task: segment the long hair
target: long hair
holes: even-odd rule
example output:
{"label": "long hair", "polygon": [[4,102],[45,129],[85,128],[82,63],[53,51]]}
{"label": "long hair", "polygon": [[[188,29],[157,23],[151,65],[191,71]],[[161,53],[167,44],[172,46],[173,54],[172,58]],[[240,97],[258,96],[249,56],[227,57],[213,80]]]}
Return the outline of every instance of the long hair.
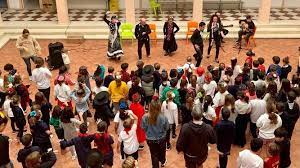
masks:
{"label": "long hair", "polygon": [[278,123],[277,116],[275,113],[277,112],[276,106],[274,102],[275,101],[269,101],[268,100],[267,105],[266,109],[267,107],[267,112],[269,116],[268,118],[271,122],[271,124],[275,124],[274,125]]}
{"label": "long hair", "polygon": [[37,92],[35,95],[35,104],[37,104],[41,106],[42,105],[47,103],[47,99],[46,98],[42,92]]}
{"label": "long hair", "polygon": [[206,97],[205,95],[203,109],[204,113],[206,113],[208,111],[208,107],[212,104],[212,100],[213,101],[211,96],[209,95],[207,95]]}
{"label": "long hair", "polygon": [[273,81],[272,81],[268,84],[267,91],[270,95],[271,94],[272,97],[276,95],[277,91],[277,84]]}
{"label": "long hair", "polygon": [[281,87],[280,90],[286,92],[287,94],[290,90],[291,92],[291,84],[289,80],[287,79],[282,79],[281,83]]}
{"label": "long hair", "polygon": [[167,96],[166,105],[166,109],[169,109],[170,103],[173,102],[174,98],[173,96],[173,92],[172,91],[168,91],[170,92],[167,92]]}
{"label": "long hair", "polygon": [[211,16],[210,19],[209,23],[207,24],[211,26],[212,22],[213,22],[213,18],[216,17],[218,18],[217,23],[220,24],[221,22],[221,21],[218,15],[215,14]]}
{"label": "long hair", "polygon": [[161,105],[159,100],[158,99],[156,100],[152,100],[150,104],[149,111],[149,119],[148,123],[151,125],[155,125],[158,117],[161,111]]}
{"label": "long hair", "polygon": [[62,112],[61,117],[61,121],[64,123],[70,123],[71,122],[70,119],[73,118],[74,118],[74,114],[71,107],[67,106],[67,108],[66,106]]}

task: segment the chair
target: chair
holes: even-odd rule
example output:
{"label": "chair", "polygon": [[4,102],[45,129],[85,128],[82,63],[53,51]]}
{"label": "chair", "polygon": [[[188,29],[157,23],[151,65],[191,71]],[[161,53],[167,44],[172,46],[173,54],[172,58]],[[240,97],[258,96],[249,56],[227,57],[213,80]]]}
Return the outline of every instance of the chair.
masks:
{"label": "chair", "polygon": [[153,10],[154,15],[157,16],[157,10],[160,10],[160,13],[162,13],[161,7],[160,3],[156,2],[156,0],[149,0],[149,2],[151,10]]}
{"label": "chair", "polygon": [[130,39],[132,40],[132,44],[133,44],[134,34],[133,29],[133,25],[129,23],[122,23],[120,29],[121,27],[121,34],[120,32],[121,41],[122,43],[122,40],[126,39]]}
{"label": "chair", "polygon": [[156,24],[149,24],[150,30],[151,28],[151,33],[149,34],[150,38],[150,40],[154,40],[156,45],[157,43],[157,37]]}
{"label": "chair", "polygon": [[248,41],[246,41],[246,38],[244,38],[246,43],[246,49],[250,49],[250,44],[252,40],[254,47],[256,47],[256,41],[254,35],[255,37],[256,30],[256,26],[253,31],[253,35],[250,36]]}
{"label": "chair", "polygon": [[193,34],[194,30],[198,28],[198,22],[193,21],[189,21],[187,24],[186,40],[186,44],[188,44],[189,36],[191,36]]}

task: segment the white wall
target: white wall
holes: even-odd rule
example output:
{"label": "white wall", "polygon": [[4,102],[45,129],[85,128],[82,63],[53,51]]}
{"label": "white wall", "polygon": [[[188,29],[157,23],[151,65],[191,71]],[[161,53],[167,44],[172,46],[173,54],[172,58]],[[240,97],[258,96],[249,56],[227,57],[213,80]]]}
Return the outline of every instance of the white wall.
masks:
{"label": "white wall", "polygon": [[68,0],[68,5],[69,9],[104,9],[106,8],[106,4],[107,0]]}

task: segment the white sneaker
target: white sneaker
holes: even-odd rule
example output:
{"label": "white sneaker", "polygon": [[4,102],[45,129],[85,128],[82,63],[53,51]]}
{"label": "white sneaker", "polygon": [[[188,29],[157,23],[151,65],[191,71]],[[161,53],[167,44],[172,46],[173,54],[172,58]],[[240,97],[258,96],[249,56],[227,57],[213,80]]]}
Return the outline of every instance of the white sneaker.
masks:
{"label": "white sneaker", "polygon": [[32,76],[29,76],[29,80],[32,81]]}

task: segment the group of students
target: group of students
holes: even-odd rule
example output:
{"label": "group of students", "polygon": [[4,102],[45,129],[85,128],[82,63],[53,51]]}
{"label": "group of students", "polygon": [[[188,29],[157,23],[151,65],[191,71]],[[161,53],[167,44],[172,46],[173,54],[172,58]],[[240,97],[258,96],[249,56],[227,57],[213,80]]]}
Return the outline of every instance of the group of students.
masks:
{"label": "group of students", "polygon": [[[192,58],[188,57],[184,65],[169,71],[161,68],[159,62],[152,65],[146,65],[140,60],[136,63],[137,70],[128,72],[129,63],[121,63],[121,71],[115,73],[113,67],[107,68],[103,65],[98,65],[95,73],[89,74],[87,66],[81,66],[78,71],[77,82],[73,82],[68,66],[62,66],[55,78],[53,94],[56,102],[50,103],[51,82],[52,74],[44,64],[44,59],[40,57],[35,58],[36,67],[32,72],[31,80],[36,83],[38,90],[33,100],[30,99],[29,85],[24,84],[20,75],[12,64],[5,64],[3,78],[0,79],[1,96],[0,131],[0,167],[14,167],[9,157],[9,137],[2,134],[10,118],[12,132],[17,132],[18,141],[23,144],[25,148],[19,150],[17,160],[26,168],[51,167],[56,163],[56,157],[52,147],[50,126],[53,126],[62,150],[69,147],[73,161],[78,157],[78,162],[81,167],[112,167],[114,163],[114,155],[113,144],[117,141],[117,149],[124,160],[121,167],[128,168],[133,168],[138,166],[139,153],[148,143],[153,168],[165,167],[167,163],[166,152],[172,149],[171,140],[177,137],[176,130],[181,125],[175,149],[184,153],[185,164],[187,168],[202,167],[207,158],[209,149],[208,144],[216,143],[219,156],[219,167],[226,167],[232,143],[243,148],[246,143],[246,132],[249,122],[251,134],[253,138],[250,143],[250,150],[246,149],[240,152],[238,158],[238,167],[243,168],[271,168],[276,167],[285,168],[291,166],[290,153],[290,141],[296,123],[300,114],[299,106],[300,102],[300,80],[298,74],[294,74],[291,81],[287,79],[292,69],[288,56],[282,60],[284,65],[280,66],[280,57],[274,55],[273,62],[266,70],[263,57],[253,60],[255,54],[249,50],[243,66],[238,65],[237,58],[231,58],[231,66],[221,63],[217,66],[210,65],[206,68],[200,66],[196,67],[192,62]],[[97,127],[97,132],[88,131],[90,123],[88,117],[94,116]],[[260,151],[264,145],[267,150],[268,156],[263,160],[260,156]],[[108,128],[111,124],[112,119],[116,137],[109,133]],[[95,80],[95,87],[91,88],[90,79]],[[30,128],[30,134],[23,134]],[[94,142],[95,150],[90,144]],[[139,163],[142,168],[143,163]]]}

